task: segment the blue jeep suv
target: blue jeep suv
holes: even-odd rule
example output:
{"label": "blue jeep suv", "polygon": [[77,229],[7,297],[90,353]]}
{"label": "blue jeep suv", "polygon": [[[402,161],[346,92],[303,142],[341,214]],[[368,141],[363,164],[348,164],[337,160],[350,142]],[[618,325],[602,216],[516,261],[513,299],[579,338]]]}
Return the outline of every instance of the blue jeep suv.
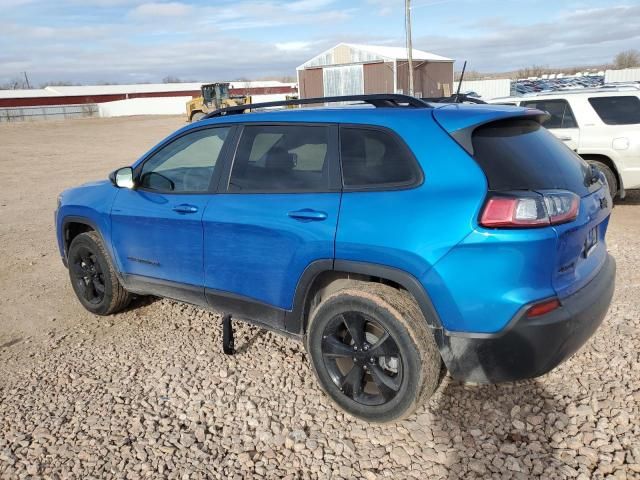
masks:
{"label": "blue jeep suv", "polygon": [[344,410],[363,419],[382,422],[405,417],[436,390],[445,367],[455,379],[481,384],[542,376],[578,350],[603,321],[614,291],[615,264],[604,242],[612,206],[605,178],[540,126],[547,114],[538,110],[490,105],[438,104],[399,95],[368,95],[298,102],[358,101],[357,105],[243,112],[251,106],[231,107],[173,133],[132,165],[112,172],[110,179],[70,189],[60,195],[56,216],[58,245],[78,299],[88,311],[105,316],[124,309],[133,294],[166,297],[220,311],[303,340],[321,387]]}

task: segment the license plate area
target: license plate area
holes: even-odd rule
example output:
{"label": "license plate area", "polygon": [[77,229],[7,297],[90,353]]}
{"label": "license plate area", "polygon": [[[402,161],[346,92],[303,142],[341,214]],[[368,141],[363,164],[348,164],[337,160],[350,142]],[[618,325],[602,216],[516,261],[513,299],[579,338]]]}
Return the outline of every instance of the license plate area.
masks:
{"label": "license plate area", "polygon": [[595,226],[588,231],[585,241],[583,249],[583,258],[587,258],[595,248],[597,246],[599,237],[598,233],[599,227]]}

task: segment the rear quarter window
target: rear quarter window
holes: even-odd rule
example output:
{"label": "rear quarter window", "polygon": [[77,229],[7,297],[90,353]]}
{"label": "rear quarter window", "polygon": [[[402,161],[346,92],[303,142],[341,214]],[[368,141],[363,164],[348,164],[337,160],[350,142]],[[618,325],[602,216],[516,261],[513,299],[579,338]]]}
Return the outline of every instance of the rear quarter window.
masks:
{"label": "rear quarter window", "polygon": [[474,152],[474,157],[485,173],[489,183],[490,190],[497,191],[522,190],[557,189],[569,190],[581,196],[589,193],[586,179],[589,173],[589,168],[583,160],[534,120],[521,119],[517,120],[510,119],[491,123],[480,127],[475,130],[472,137]]}
{"label": "rear quarter window", "polygon": [[340,147],[344,188],[360,189],[377,188],[409,187],[419,184],[422,179],[422,174],[413,155],[407,146],[392,133],[376,128],[340,127]]}
{"label": "rear quarter window", "polygon": [[621,96],[599,97],[589,98],[589,102],[603,122],[608,125],[623,125],[640,124],[640,97],[631,96]]}

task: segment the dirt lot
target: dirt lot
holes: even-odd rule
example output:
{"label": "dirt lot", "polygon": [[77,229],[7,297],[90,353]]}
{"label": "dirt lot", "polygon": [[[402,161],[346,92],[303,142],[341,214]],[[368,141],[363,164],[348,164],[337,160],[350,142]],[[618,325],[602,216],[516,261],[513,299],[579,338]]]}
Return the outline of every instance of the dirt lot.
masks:
{"label": "dirt lot", "polygon": [[109,318],[93,318],[75,299],[55,245],[53,217],[57,194],[65,188],[105,176],[115,168],[133,162],[141,153],[182,124],[182,118],[167,118],[99,119],[0,125],[0,166],[3,172],[0,201],[0,477],[91,478],[100,477],[135,478],[408,478],[640,478],[640,194],[635,193],[615,208],[608,239],[610,249],[618,261],[617,288],[613,304],[602,328],[579,353],[547,376],[536,380],[496,386],[465,386],[446,378],[434,397],[412,417],[395,425],[377,426],[358,421],[337,411],[317,387],[301,344],[245,325],[237,328],[238,355],[230,358],[221,354],[218,316],[165,300],[139,300],[128,312]]}

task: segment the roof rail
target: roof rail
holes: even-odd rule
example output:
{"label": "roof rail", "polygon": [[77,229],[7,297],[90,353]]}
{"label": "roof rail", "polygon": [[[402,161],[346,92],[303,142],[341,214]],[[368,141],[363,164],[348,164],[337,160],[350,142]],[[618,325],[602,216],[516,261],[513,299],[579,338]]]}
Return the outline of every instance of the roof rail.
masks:
{"label": "roof rail", "polygon": [[427,102],[412,96],[396,94],[371,94],[367,95],[357,95],[341,96],[323,97],[278,101],[259,103],[245,104],[218,109],[205,115],[204,119],[226,115],[241,114],[248,110],[275,107],[281,107],[301,105],[357,101],[377,107],[432,108]]}

